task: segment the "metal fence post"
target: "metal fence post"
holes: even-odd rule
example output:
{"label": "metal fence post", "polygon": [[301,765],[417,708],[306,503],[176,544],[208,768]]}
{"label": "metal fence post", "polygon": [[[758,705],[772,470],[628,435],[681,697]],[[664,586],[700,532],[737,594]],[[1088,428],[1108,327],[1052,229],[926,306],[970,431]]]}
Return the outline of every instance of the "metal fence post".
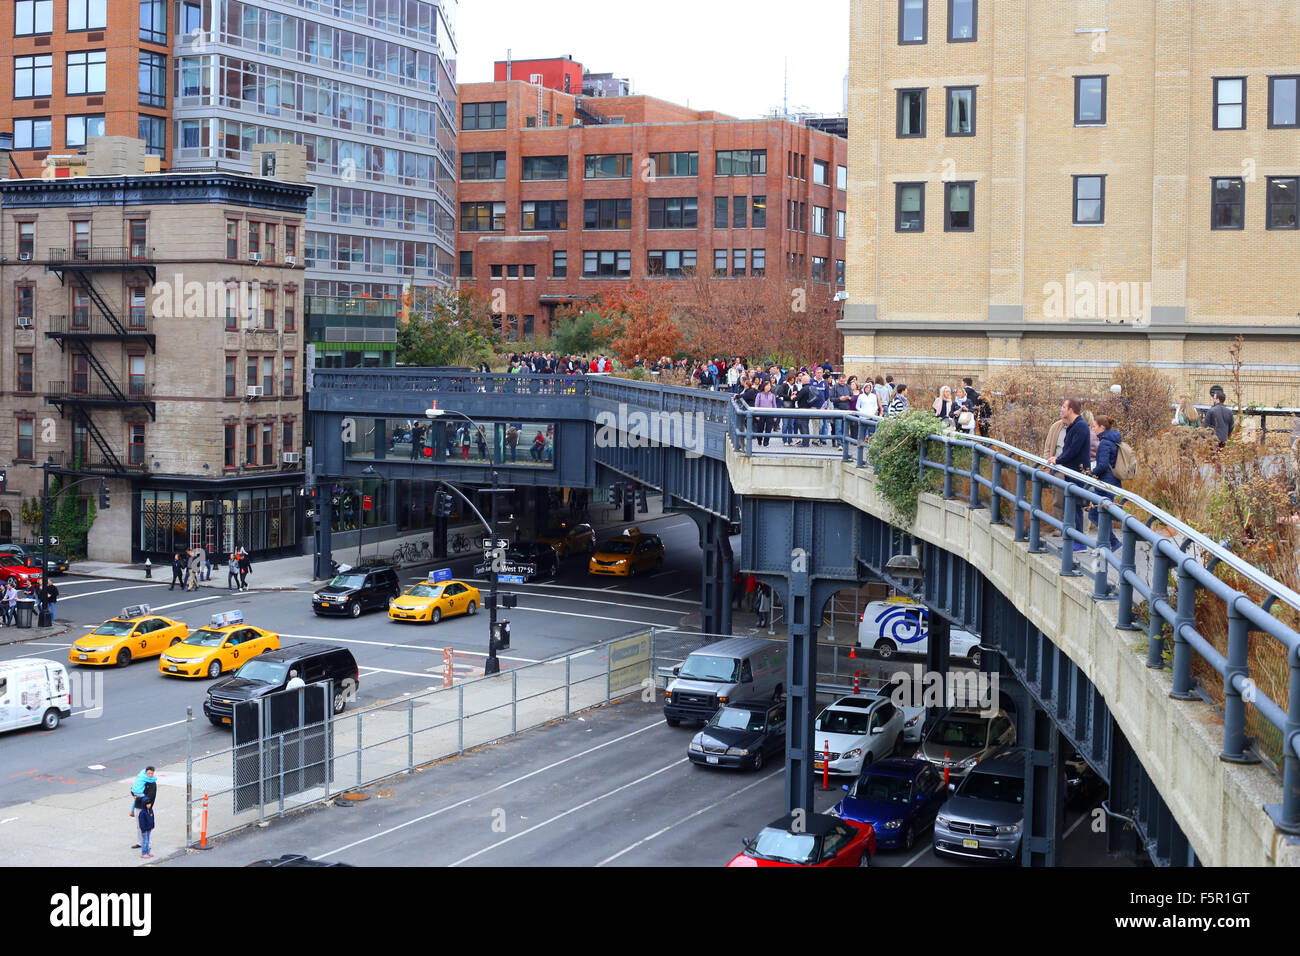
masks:
{"label": "metal fence post", "polygon": [[[278,739],[278,772],[279,816],[283,817],[285,813],[285,792],[284,779],[285,769],[283,745],[284,741],[284,734],[279,734]],[[305,749],[300,735],[299,761],[301,761],[305,753]]]}
{"label": "metal fence post", "polygon": [[458,685],[458,719],[457,723],[458,729],[458,754],[463,754],[464,750],[464,683]]}
{"label": "metal fence post", "polygon": [[1250,628],[1247,620],[1237,612],[1234,601],[1228,604],[1228,644],[1224,680],[1224,748],[1219,758],[1227,762],[1240,763],[1253,763],[1258,761],[1245,751],[1246,743],[1245,723],[1246,719],[1246,702],[1234,682],[1236,676],[1249,677],[1248,649]]}
{"label": "metal fence post", "polygon": [[1072,492],[1072,486],[1067,482],[1063,490],[1064,496],[1063,520],[1061,554],[1061,567],[1060,574],[1066,576],[1075,576],[1079,573],[1075,568],[1073,540],[1068,532],[1074,528],[1079,520],[1078,512],[1080,501]]}
{"label": "metal fence post", "polygon": [[995,450],[992,457],[991,472],[990,507],[991,511],[990,523],[996,525],[1003,524],[1001,491],[1002,477],[1002,463]]}
{"label": "metal fence post", "polygon": [[266,728],[264,723],[263,700],[259,697],[256,701],[258,733],[258,815],[259,823],[264,821],[264,812],[265,796],[264,792],[265,772],[265,735]]}
{"label": "metal fence post", "polygon": [[512,683],[512,723],[511,736],[517,735],[518,729],[518,669],[516,668],[511,669]]}
{"label": "metal fence post", "polygon": [[953,457],[953,447],[950,442],[944,441],[944,463],[943,496],[945,500],[953,498],[952,481]]}
{"label": "metal fence post", "polygon": [[[1110,564],[1102,550],[1110,541],[1113,519],[1106,504],[1097,505],[1098,516],[1097,547],[1097,563],[1094,576],[1094,588],[1092,597],[1096,600],[1107,600],[1111,598],[1108,577]],[[1101,544],[1105,541],[1106,545]]]}
{"label": "metal fence post", "polygon": [[362,784],[362,775],[363,771],[362,758],[362,745],[363,741],[362,734],[362,723],[361,714],[358,713],[354,715],[357,727],[356,736],[356,747],[357,751],[356,764],[356,776],[358,789]]}
{"label": "metal fence post", "polygon": [[1191,645],[1185,639],[1182,632],[1184,627],[1192,627],[1194,623],[1195,597],[1197,588],[1195,580],[1185,572],[1180,563],[1178,571],[1178,602],[1174,630],[1173,686],[1169,697],[1182,700],[1193,700],[1198,698],[1192,692],[1191,661],[1193,650]]}
{"label": "metal fence post", "polygon": [[[565,660],[565,708],[564,712],[567,717],[571,712],[571,687],[572,677],[571,673],[572,655],[566,655]],[[653,662],[653,649],[650,657]],[[653,647],[653,637],[652,639],[652,649]]]}
{"label": "metal fence post", "polygon": [[1118,593],[1119,602],[1117,628],[1127,630],[1137,630],[1133,620],[1133,586],[1127,579],[1128,572],[1136,572],[1136,552],[1137,534],[1124,523],[1121,528],[1122,538]]}
{"label": "metal fence post", "polygon": [[609,652],[608,646],[606,646],[606,702],[612,699],[612,656]]}
{"label": "metal fence post", "polygon": [[186,706],[187,741],[186,764],[186,831],[185,846],[187,850],[192,844],[193,800],[193,707]]}
{"label": "metal fence post", "polygon": [[1029,553],[1041,553],[1045,550],[1041,541],[1041,519],[1043,484],[1040,474],[1036,469],[1032,476],[1031,505],[1029,524]]}
{"label": "metal fence post", "polygon": [[408,773],[413,772],[414,766],[414,698],[413,696],[408,699]]}
{"label": "metal fence post", "polygon": [[1300,648],[1295,648],[1289,653],[1290,665],[1290,689],[1288,714],[1283,733],[1283,791],[1280,826],[1290,833],[1300,833]]}
{"label": "metal fence post", "polygon": [[1149,619],[1148,628],[1148,637],[1149,643],[1147,667],[1152,668],[1163,668],[1163,650],[1164,640],[1163,631],[1166,620],[1156,611],[1156,605],[1161,602],[1167,602],[1170,561],[1160,550],[1158,544],[1153,550],[1153,567],[1148,608]]}
{"label": "metal fence post", "polygon": [[982,507],[979,492],[980,486],[977,479],[981,476],[979,449],[972,443],[970,450],[971,459],[969,475],[968,508],[975,509]]}
{"label": "metal fence post", "polygon": [[1016,482],[1015,503],[1013,519],[1014,533],[1014,541],[1019,542],[1025,541],[1028,535],[1025,510],[1024,506],[1027,482],[1025,469],[1017,465],[1016,472]]}

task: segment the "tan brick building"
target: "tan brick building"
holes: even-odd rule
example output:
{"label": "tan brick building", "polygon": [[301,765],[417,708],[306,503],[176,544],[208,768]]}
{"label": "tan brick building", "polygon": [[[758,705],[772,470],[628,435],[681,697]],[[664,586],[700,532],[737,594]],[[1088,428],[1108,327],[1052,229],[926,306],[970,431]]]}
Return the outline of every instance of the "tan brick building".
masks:
{"label": "tan brick building", "polygon": [[851,7],[848,293],[844,322],[846,364],[852,370],[891,372],[905,379],[909,366],[946,364],[955,376],[1029,363],[1048,365],[1065,380],[1103,380],[1123,360],[1153,365],[1204,399],[1209,383],[1228,379],[1228,349],[1237,333],[1245,337],[1246,402],[1300,404],[1300,233],[1297,229],[1299,165],[1300,5],[1269,0],[1109,0],[853,0]]}
{"label": "tan brick building", "polygon": [[301,146],[264,147],[276,160],[256,163],[281,179],[229,174],[144,174],[145,144],[136,138],[91,139],[84,164],[67,178],[0,181],[0,352],[5,357],[0,379],[0,464],[7,466],[8,490],[0,499],[0,537],[30,538],[40,530],[22,526],[21,502],[41,494],[41,472],[27,466],[51,460],[65,473],[100,474],[109,479],[112,507],[98,514],[87,539],[91,559],[156,561],[198,543],[225,553],[235,544],[264,555],[298,553],[302,508],[303,364],[302,227],[312,187],[305,185]]}

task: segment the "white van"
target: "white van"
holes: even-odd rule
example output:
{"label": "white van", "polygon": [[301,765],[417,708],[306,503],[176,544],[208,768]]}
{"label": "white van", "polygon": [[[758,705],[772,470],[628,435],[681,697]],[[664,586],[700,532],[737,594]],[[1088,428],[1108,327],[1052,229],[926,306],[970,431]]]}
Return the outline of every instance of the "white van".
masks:
{"label": "white van", "polygon": [[0,661],[0,732],[35,726],[50,730],[58,727],[60,719],[72,716],[72,697],[69,679],[64,664],[52,660],[28,658]]}
{"label": "white van", "polygon": [[[858,641],[859,647],[873,649],[883,658],[888,658],[899,652],[922,655],[928,653],[928,610],[922,605],[901,596],[886,600],[870,602],[865,608],[860,619]],[[964,659],[973,667],[978,668],[980,663],[980,640],[968,631],[952,628],[950,632],[949,654],[952,660]]]}
{"label": "white van", "polygon": [[677,726],[682,720],[706,722],[723,703],[734,700],[761,698],[779,699],[784,694],[786,675],[786,642],[745,637],[725,639],[692,652],[682,664],[673,668],[673,676],[665,691],[664,717],[669,726]]}

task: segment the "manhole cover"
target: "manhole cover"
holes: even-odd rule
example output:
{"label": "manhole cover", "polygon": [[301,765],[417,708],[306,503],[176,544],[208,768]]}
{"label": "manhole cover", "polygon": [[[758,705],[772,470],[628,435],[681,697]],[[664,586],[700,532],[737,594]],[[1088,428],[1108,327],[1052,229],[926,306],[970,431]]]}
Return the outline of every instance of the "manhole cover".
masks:
{"label": "manhole cover", "polygon": [[348,792],[340,795],[337,800],[350,803],[365,801],[369,799],[369,795],[361,792]]}

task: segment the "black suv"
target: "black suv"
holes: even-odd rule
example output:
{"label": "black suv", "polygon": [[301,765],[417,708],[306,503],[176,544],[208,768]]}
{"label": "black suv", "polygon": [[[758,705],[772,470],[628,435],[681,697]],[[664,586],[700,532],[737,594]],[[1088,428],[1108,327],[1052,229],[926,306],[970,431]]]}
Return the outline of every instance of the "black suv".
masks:
{"label": "black suv", "polygon": [[332,679],[334,692],[333,713],[340,714],[359,689],[359,671],[354,657],[348,649],[337,646],[300,643],[265,652],[241,666],[233,675],[209,686],[203,706],[204,712],[213,725],[231,725],[234,703],[259,698],[284,690],[293,671],[307,685]]}
{"label": "black suv", "polygon": [[356,619],[364,610],[387,609],[390,600],[399,596],[401,588],[396,571],[390,567],[373,567],[369,568],[356,568],[336,575],[326,586],[319,589],[312,596],[313,611],[317,614],[345,614]]}

